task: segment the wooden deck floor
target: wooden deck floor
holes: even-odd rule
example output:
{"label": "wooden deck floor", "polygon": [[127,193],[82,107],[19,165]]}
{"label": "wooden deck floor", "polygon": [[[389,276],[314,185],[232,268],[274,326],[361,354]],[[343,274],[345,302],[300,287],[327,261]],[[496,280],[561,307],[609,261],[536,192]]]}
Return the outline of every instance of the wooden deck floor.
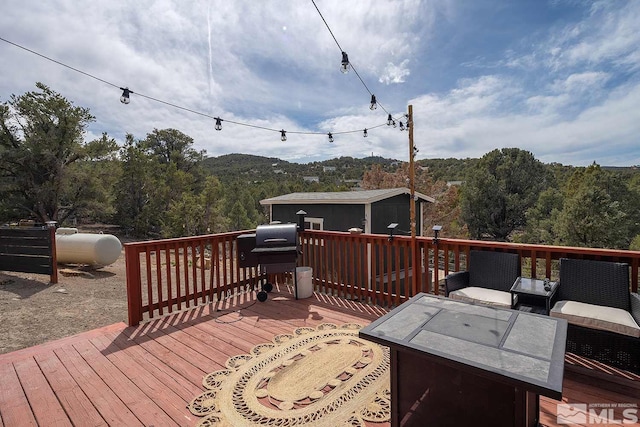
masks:
{"label": "wooden deck floor", "polygon": [[[275,334],[288,333],[300,326],[315,326],[326,322],[338,324],[353,322],[365,325],[385,313],[384,309],[317,294],[308,299],[296,300],[285,290],[271,293],[266,303],[255,303],[252,295],[239,296],[231,300],[178,313],[131,328],[123,324],[113,325],[35,347],[0,355],[0,427],[36,425],[45,426],[89,425],[148,426],[194,425],[200,418],[191,415],[186,406],[193,398],[203,392],[202,379],[205,374],[223,368],[226,360],[232,356],[249,352],[254,345],[270,341]],[[541,422],[548,426],[556,426],[556,403],[640,403],[640,377],[624,378],[625,373],[591,374],[605,369],[568,356],[568,366],[585,365],[566,370],[562,402],[541,398]]]}

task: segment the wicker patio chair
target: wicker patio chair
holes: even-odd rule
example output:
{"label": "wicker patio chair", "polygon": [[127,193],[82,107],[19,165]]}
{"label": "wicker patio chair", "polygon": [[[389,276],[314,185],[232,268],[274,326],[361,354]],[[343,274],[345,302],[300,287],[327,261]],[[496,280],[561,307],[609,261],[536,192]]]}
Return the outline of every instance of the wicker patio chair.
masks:
{"label": "wicker patio chair", "polygon": [[[633,324],[640,325],[640,295],[629,291],[629,265],[625,263],[561,258],[560,263],[560,284],[557,294],[557,301],[551,312],[551,316],[567,318],[569,324],[567,338],[567,351],[619,368],[640,374],[640,330],[634,329]],[[602,307],[609,307],[625,311],[617,312],[615,322],[609,323],[608,315],[601,314]],[[567,302],[574,302],[588,304],[579,306],[580,316],[565,310]],[[620,319],[624,320],[626,327],[616,323]]]}
{"label": "wicker patio chair", "polygon": [[450,298],[501,306],[510,308],[511,304],[510,288],[521,274],[520,255],[511,253],[471,250],[467,262],[467,270],[449,274],[445,278],[445,295]]}

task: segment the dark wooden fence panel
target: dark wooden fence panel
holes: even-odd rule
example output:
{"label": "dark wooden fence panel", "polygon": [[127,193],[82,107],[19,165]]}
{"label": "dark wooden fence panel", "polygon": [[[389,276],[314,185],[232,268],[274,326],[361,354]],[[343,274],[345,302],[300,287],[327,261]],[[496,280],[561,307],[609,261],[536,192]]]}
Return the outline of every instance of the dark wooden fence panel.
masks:
{"label": "dark wooden fence panel", "polygon": [[55,227],[0,227],[0,270],[41,274],[49,274],[51,283],[57,283],[57,273],[55,239]]}

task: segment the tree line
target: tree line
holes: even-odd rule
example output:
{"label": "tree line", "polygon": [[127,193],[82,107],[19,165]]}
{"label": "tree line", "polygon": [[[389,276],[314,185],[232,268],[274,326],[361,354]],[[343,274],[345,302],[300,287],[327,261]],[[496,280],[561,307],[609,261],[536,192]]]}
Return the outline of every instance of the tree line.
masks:
{"label": "tree line", "polygon": [[[428,168],[417,168],[415,172],[415,190],[436,198],[436,202],[428,207],[423,221],[427,234],[433,224],[443,225],[442,237],[466,238],[552,245],[640,250],[640,172],[636,167],[620,170],[602,167],[594,163],[587,167],[572,167],[559,164],[543,164],[527,151],[516,148],[505,148],[491,151],[479,159],[459,161],[445,160],[445,168],[440,164],[441,171],[455,164],[462,165],[461,185],[451,185],[435,178]],[[402,185],[409,177],[408,165],[391,174],[376,167],[365,173],[363,184],[365,188],[390,188]]]}
{"label": "tree line", "polygon": [[[0,223],[6,223],[27,218],[38,222],[55,221],[62,226],[78,221],[118,224],[126,234],[142,238],[175,237],[248,229],[268,221],[268,214],[258,203],[262,199],[292,192],[348,190],[346,181],[361,178],[364,189],[405,187],[409,173],[408,164],[372,156],[366,159],[343,157],[326,162],[300,165],[279,160],[238,154],[211,158],[193,148],[194,139],[176,129],[153,129],[142,139],[128,133],[122,146],[106,134],[92,141],[83,140],[87,127],[95,119],[86,108],[78,107],[45,85],[37,82],[35,91],[12,96],[0,106]],[[513,147],[492,151],[479,159],[434,159],[419,161],[415,173],[416,190],[437,199],[427,209],[423,222],[428,232],[433,224],[444,225],[441,236],[575,246],[640,249],[640,175],[635,169],[609,170],[596,164],[583,168],[541,163],[530,152]],[[320,182],[307,182],[301,178],[306,175],[318,175]],[[322,167],[333,165],[337,170]]]}

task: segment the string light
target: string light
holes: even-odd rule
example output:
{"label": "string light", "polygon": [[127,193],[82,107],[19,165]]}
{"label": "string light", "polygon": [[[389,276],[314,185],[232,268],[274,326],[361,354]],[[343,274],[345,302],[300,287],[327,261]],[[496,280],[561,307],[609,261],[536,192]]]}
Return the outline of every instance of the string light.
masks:
{"label": "string light", "polygon": [[[144,98],[195,114],[215,120],[215,129],[218,131],[222,130],[222,118],[213,116],[169,102],[146,95],[138,92],[134,92],[127,87],[123,87],[61,62],[18,44],[0,37],[0,41],[7,43],[47,60],[101,82],[114,87],[122,91],[121,101],[124,105],[130,103],[130,95],[135,93],[139,97]],[[282,130],[274,129],[266,127],[229,120],[227,122],[238,125],[275,132],[280,132],[282,137]],[[330,142],[333,142],[333,135],[360,132],[362,131],[358,129],[359,130],[335,131],[329,134]],[[325,133],[321,132],[289,131],[289,133],[308,135],[321,135]],[[387,123],[369,127],[368,130],[374,129],[388,124],[388,120]],[[345,52],[345,58],[352,69],[353,65],[348,62],[348,57]],[[392,115],[385,110],[390,118]],[[395,128],[395,120],[392,121]],[[365,83],[360,79],[363,84]],[[357,73],[354,67],[354,71]]]}
{"label": "string light", "polygon": [[128,89],[128,87],[124,88],[120,88],[123,92],[120,98],[120,102],[124,104],[129,104],[130,102],[130,94],[133,93],[133,92]]}
{"label": "string light", "polygon": [[334,140],[333,136],[331,132],[329,132],[328,135],[328,139],[331,144],[332,142],[333,144]]}
{"label": "string light", "polygon": [[[373,96],[373,94],[364,81],[353,64],[348,59],[347,55],[344,50],[341,46],[323,15],[316,4],[315,0],[311,0],[311,1],[318,13],[342,54],[342,60],[341,71],[344,73],[348,72],[348,68],[352,68],[354,72],[366,90]],[[390,117],[391,115],[384,106],[376,101],[375,104],[372,102],[372,110],[376,108],[373,105],[379,105]]]}
{"label": "string light", "polygon": [[387,126],[391,126],[393,122],[393,118],[391,114],[388,114]]}
{"label": "string light", "polygon": [[404,125],[402,121],[400,121],[399,124],[400,131],[404,131]]}
{"label": "string light", "polygon": [[376,98],[374,94],[372,94],[371,97],[370,110],[375,110],[377,107],[377,102]]}
{"label": "string light", "polygon": [[342,51],[342,59],[341,64],[340,71],[345,74],[348,73],[349,69],[349,63],[348,56],[346,52]]}
{"label": "string light", "polygon": [[285,141],[287,140],[286,131],[284,130],[279,131],[281,132],[281,141]]}
{"label": "string light", "polygon": [[364,138],[368,137],[367,129],[365,128],[363,131],[363,137],[366,137]]}

